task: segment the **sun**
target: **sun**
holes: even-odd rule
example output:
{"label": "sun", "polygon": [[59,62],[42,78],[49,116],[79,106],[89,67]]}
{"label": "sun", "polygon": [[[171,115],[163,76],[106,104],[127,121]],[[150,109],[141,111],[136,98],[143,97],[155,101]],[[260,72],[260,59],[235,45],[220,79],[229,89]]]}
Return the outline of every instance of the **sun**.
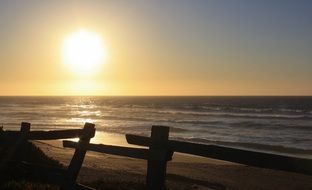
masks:
{"label": "sun", "polygon": [[68,35],[64,40],[62,46],[62,56],[63,62],[70,70],[75,72],[79,74],[91,74],[95,73],[98,69],[100,65],[104,63],[106,58],[106,52],[102,38],[96,33],[82,29]]}

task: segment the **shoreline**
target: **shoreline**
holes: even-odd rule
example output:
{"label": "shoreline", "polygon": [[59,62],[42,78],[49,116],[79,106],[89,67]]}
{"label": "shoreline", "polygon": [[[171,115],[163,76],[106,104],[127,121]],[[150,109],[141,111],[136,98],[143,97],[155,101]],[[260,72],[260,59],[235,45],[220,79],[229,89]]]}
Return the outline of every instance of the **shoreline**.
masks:
{"label": "shoreline", "polygon": [[[271,145],[251,143],[230,142],[216,141],[207,141],[203,144],[211,144],[215,145],[241,149],[253,151],[256,151],[275,154],[283,155],[287,156],[305,158],[312,159],[312,149],[300,149],[292,147],[286,147],[278,145]],[[127,143],[125,135],[118,133],[114,133],[102,131],[96,131],[95,137],[91,139],[90,143],[101,144],[106,144],[119,146],[136,147],[142,148],[143,147],[135,145],[129,144]],[[201,142],[188,141],[184,139],[176,139],[187,142],[199,143],[200,144]],[[78,141],[78,138],[74,139],[69,139],[71,140]],[[174,138],[171,140],[175,140]]]}

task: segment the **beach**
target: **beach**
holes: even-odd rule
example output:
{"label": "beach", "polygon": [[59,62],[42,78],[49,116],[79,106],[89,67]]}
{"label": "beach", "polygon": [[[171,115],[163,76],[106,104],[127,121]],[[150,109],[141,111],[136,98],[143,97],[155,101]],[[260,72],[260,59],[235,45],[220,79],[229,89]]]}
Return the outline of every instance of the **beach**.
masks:
{"label": "beach", "polygon": [[[167,171],[167,183],[170,188],[175,189],[231,189],[236,190],[265,189],[269,190],[278,189],[303,189],[310,190],[312,187],[312,176],[308,176],[300,174],[252,167],[218,160],[184,154],[179,154],[175,153],[173,157],[172,161],[168,162]],[[88,151],[84,160],[82,168],[79,174],[78,181],[83,184],[87,184],[93,181],[101,180],[116,181],[131,181],[144,182],[146,173],[146,161],[144,160],[130,158],[99,153]],[[51,141],[33,141],[33,143],[41,149],[44,153],[66,165],[70,162],[74,150],[69,148],[62,148],[62,141],[56,140]],[[125,146],[132,146],[125,142],[125,138],[121,135],[103,133],[97,133],[97,137],[92,140],[92,143],[98,143]]]}
{"label": "beach", "polygon": [[148,1],[144,0],[130,1],[71,0],[61,1],[18,0],[0,0],[0,190],[20,190],[91,189],[104,190],[218,190],[312,190],[312,53],[312,1],[277,0],[273,1],[222,0],[218,1]]}

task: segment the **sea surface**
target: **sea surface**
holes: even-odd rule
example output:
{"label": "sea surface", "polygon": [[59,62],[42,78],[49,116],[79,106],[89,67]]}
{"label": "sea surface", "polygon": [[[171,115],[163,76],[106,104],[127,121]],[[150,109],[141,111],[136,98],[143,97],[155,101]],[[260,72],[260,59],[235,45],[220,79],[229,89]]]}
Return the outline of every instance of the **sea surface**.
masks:
{"label": "sea surface", "polygon": [[312,97],[0,97],[0,126],[7,130],[18,130],[21,122],[26,121],[32,123],[32,130],[42,130],[76,128],[82,128],[85,122],[91,122],[96,124],[97,131],[103,131],[108,133],[149,135],[151,126],[156,125],[170,126],[170,138],[180,140],[208,144],[212,143],[231,146],[299,154],[312,154]]}

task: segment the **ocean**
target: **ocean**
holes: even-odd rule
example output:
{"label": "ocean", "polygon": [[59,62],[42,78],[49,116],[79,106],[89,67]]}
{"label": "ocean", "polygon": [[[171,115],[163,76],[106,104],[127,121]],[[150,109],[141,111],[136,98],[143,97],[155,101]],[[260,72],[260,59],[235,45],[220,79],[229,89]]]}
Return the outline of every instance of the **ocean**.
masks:
{"label": "ocean", "polygon": [[180,140],[206,144],[210,143],[243,148],[294,154],[312,155],[312,97],[195,97],[97,97],[78,97],[0,97],[0,126],[7,130],[18,130],[22,121],[32,122],[32,130],[43,130],[77,128],[83,127],[84,122],[91,122],[96,124],[97,131],[101,131],[109,133],[149,135],[152,124],[170,126],[170,138]]}

